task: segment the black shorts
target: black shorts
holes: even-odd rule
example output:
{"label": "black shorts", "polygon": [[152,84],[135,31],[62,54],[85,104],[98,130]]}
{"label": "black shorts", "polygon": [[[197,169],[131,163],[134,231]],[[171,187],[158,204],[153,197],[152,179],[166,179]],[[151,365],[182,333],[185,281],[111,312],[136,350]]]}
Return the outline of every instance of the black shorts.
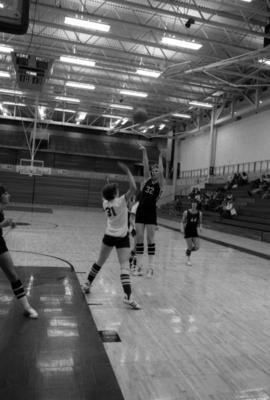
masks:
{"label": "black shorts", "polygon": [[102,242],[106,245],[111,247],[122,248],[129,248],[130,246],[129,236],[128,234],[124,237],[116,237],[108,235],[105,234]]}
{"label": "black shorts", "polygon": [[4,236],[0,236],[0,254],[2,254],[8,251],[8,249],[6,245],[6,243],[3,237]]}
{"label": "black shorts", "polygon": [[184,233],[184,238],[192,238],[199,237],[197,229],[190,230],[186,229]]}
{"label": "black shorts", "polygon": [[135,221],[135,223],[146,224],[153,225],[157,225],[157,215],[156,210],[151,210],[150,212],[145,210],[142,210],[138,212],[138,209],[137,211]]}

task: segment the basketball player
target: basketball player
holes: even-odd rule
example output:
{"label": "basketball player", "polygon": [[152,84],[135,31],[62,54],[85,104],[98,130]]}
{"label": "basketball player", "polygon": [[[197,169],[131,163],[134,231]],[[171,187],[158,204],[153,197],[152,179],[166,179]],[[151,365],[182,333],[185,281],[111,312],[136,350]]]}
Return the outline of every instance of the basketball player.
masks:
{"label": "basketball player", "polygon": [[186,264],[191,267],[192,264],[190,258],[192,251],[197,251],[199,248],[199,241],[198,230],[201,230],[202,220],[202,212],[198,210],[198,205],[197,201],[193,199],[191,202],[191,209],[185,210],[183,214],[182,221],[182,226],[181,231],[184,232],[184,236],[186,241],[187,247],[186,253],[187,259]]}
{"label": "basketball player", "polygon": [[142,262],[144,250],[144,233],[146,228],[148,249],[148,262],[147,277],[150,278],[153,276],[154,268],[155,244],[155,233],[157,229],[157,216],[156,207],[157,201],[160,197],[164,186],[164,174],[161,151],[158,164],[154,164],[150,170],[149,166],[149,162],[146,149],[144,146],[140,145],[140,149],[143,153],[144,177],[144,183],[141,191],[141,195],[136,214],[136,245],[137,267],[136,275],[140,276],[143,275],[143,269]]}
{"label": "basketball player", "polygon": [[136,249],[136,225],[135,221],[136,219],[136,214],[139,203],[141,192],[138,192],[130,209],[129,216],[129,224],[130,222],[129,229],[132,240],[131,238],[131,250],[129,260],[130,271],[136,275],[137,266]]}
{"label": "basketball player", "polygon": [[124,299],[123,301],[133,309],[139,310],[142,307],[136,302],[131,293],[131,288],[129,264],[130,246],[128,228],[128,211],[127,204],[136,191],[136,183],[130,171],[126,165],[119,163],[119,165],[126,173],[129,179],[129,190],[123,195],[119,197],[119,190],[116,183],[109,183],[104,186],[102,191],[103,201],[103,208],[107,217],[107,225],[103,239],[99,256],[97,260],[92,266],[86,282],[83,287],[85,294],[90,293],[93,282],[96,276],[108,258],[114,246],[116,249],[121,271],[120,274],[120,278],[124,294]]}
{"label": "basketball player", "polygon": [[22,283],[19,278],[4,239],[3,236],[3,228],[8,227],[15,228],[16,224],[12,219],[5,219],[3,210],[9,203],[10,196],[5,187],[0,183],[0,266],[10,283],[14,294],[23,308],[25,316],[34,319],[38,318],[38,313],[33,309],[29,303]]}

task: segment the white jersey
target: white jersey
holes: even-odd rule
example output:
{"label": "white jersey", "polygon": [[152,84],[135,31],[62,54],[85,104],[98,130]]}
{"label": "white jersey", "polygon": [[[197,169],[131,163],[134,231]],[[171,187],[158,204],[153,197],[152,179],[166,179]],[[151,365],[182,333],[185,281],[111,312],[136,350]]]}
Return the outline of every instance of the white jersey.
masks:
{"label": "white jersey", "polygon": [[111,201],[103,200],[103,208],[107,216],[107,226],[105,232],[105,234],[116,237],[125,237],[128,232],[128,210],[125,195],[120,196],[122,197],[117,197]]}

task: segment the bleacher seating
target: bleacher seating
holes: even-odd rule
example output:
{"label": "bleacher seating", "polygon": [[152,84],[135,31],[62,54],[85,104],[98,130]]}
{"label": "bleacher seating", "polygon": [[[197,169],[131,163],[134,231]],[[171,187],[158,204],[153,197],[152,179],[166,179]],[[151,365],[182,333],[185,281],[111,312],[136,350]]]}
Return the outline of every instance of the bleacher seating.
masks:
{"label": "bleacher seating", "polygon": [[[42,204],[81,206],[85,207],[90,206],[101,207],[101,190],[105,183],[105,179],[91,178],[92,179],[81,178],[54,176],[35,176],[31,177],[13,172],[6,172],[0,171],[0,182],[6,185],[11,196],[11,201],[16,202]],[[120,181],[118,182],[120,193],[123,193],[128,190],[128,182],[124,181]]]}
{"label": "bleacher seating", "polygon": [[[221,218],[218,212],[215,211],[203,210],[203,223],[205,227],[218,230],[236,235],[238,235],[264,241],[270,242],[270,200],[256,197],[250,198],[247,192],[250,186],[246,186],[242,187],[239,187],[230,191],[234,195],[238,216],[231,218]],[[175,219],[176,218],[181,219],[182,212],[190,206],[190,201],[187,196],[181,196],[181,204],[182,202],[181,213],[176,209],[173,203],[165,205],[159,210],[159,215],[162,217]],[[214,191],[223,187],[224,187],[224,184],[206,184],[204,191]]]}

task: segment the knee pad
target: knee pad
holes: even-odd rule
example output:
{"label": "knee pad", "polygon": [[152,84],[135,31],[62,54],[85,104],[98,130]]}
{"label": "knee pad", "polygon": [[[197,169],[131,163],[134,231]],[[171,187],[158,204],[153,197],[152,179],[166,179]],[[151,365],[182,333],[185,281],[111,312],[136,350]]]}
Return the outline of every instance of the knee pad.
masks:
{"label": "knee pad", "polygon": [[186,255],[189,256],[190,256],[191,252],[191,250],[189,249],[186,250]]}

